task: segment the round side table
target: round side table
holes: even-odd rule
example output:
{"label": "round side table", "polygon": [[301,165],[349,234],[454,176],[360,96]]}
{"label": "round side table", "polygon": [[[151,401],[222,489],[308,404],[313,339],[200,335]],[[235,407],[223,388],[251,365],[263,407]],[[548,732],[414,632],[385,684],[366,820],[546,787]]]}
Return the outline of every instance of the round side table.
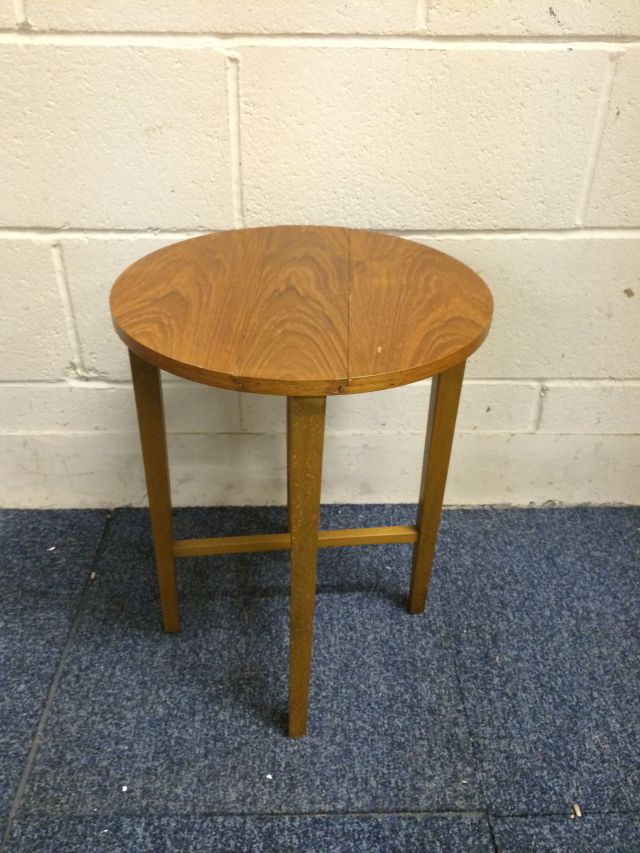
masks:
{"label": "round side table", "polygon": [[[480,346],[489,331],[493,305],[490,290],[474,272],[449,256],[407,240],[369,231],[335,227],[279,226],[222,232],[180,242],[144,257],[128,268],[113,285],[110,302],[115,329],[129,349],[144,463],[164,631],[179,631],[175,557],[267,550],[291,550],[289,735],[296,738],[306,733],[318,547],[400,542],[415,542],[408,607],[414,615],[424,609],[433,558],[466,359]],[[287,396],[288,533],[189,540],[174,540],[160,369],[205,384],[238,391]],[[320,496],[326,396],[374,391],[410,383],[433,376],[416,526],[319,531]]]}

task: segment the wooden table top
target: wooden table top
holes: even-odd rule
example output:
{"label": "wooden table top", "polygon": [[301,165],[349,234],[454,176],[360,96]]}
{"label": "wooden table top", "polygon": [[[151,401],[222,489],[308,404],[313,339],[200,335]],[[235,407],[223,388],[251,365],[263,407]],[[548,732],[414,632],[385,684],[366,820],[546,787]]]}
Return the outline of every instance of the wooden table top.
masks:
{"label": "wooden table top", "polygon": [[176,243],[138,260],[120,275],[112,288],[110,304],[116,330],[127,346],[142,358],[170,372],[206,384],[243,391],[296,396],[317,396],[378,390],[417,381],[440,372],[467,358],[484,341],[490,326],[493,304],[489,289],[477,274],[451,257],[411,241],[364,230],[314,226],[279,226],[221,232]]}

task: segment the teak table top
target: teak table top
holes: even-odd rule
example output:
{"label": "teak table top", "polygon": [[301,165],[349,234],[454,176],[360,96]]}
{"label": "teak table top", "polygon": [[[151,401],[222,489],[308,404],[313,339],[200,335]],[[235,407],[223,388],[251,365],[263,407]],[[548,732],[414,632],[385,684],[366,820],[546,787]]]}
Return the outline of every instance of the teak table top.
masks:
{"label": "teak table top", "polygon": [[451,257],[411,241],[374,232],[337,227],[279,226],[221,232],[176,243],[138,260],[118,278],[111,291],[111,309],[117,333],[136,355],[167,371],[206,384],[243,391],[294,396],[318,396],[379,390],[416,381],[441,372],[468,357],[484,341],[490,326],[493,304],[489,289],[477,274]]}

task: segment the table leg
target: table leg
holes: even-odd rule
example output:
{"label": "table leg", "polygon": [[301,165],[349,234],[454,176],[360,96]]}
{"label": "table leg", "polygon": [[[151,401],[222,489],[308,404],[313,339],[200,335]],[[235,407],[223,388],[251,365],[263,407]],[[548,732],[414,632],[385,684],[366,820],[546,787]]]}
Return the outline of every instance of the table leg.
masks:
{"label": "table leg", "polygon": [[300,737],[306,734],[311,661],[316,575],[325,413],[325,397],[293,397],[288,399],[288,468],[289,516],[291,539],[290,667],[289,702],[289,737]]}
{"label": "table leg", "polygon": [[410,613],[417,614],[424,610],[435,550],[460,394],[464,372],[465,361],[433,377],[417,519],[418,539],[414,546],[412,572],[408,608]]}
{"label": "table leg", "polygon": [[149,504],[156,567],[164,631],[177,632],[180,628],[173,539],[172,513],[162,389],[159,369],[129,351],[139,425]]}
{"label": "table leg", "polygon": [[291,484],[292,474],[291,451],[292,410],[291,397],[286,397],[286,454],[287,476],[287,502],[288,524],[288,531],[291,532]]}

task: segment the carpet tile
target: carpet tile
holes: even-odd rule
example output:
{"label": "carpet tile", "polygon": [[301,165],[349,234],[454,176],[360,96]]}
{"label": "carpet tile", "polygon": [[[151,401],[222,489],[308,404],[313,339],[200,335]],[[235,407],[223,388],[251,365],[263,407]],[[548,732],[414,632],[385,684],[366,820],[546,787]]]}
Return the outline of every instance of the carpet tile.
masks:
{"label": "carpet tile", "polygon": [[26,819],[17,823],[7,853],[59,853],[63,839],[65,853],[93,853],[98,850],[113,853],[253,853],[377,853],[450,853],[457,850],[466,853],[491,853],[493,849],[488,824],[481,817],[381,816],[319,816],[243,817],[155,817],[151,818],[117,817]]}
{"label": "carpet tile", "polygon": [[8,814],[35,731],[107,518],[107,513],[96,511],[45,511],[5,510],[0,513],[0,584],[2,603],[0,610],[0,670],[2,686],[0,690],[0,826]]}

